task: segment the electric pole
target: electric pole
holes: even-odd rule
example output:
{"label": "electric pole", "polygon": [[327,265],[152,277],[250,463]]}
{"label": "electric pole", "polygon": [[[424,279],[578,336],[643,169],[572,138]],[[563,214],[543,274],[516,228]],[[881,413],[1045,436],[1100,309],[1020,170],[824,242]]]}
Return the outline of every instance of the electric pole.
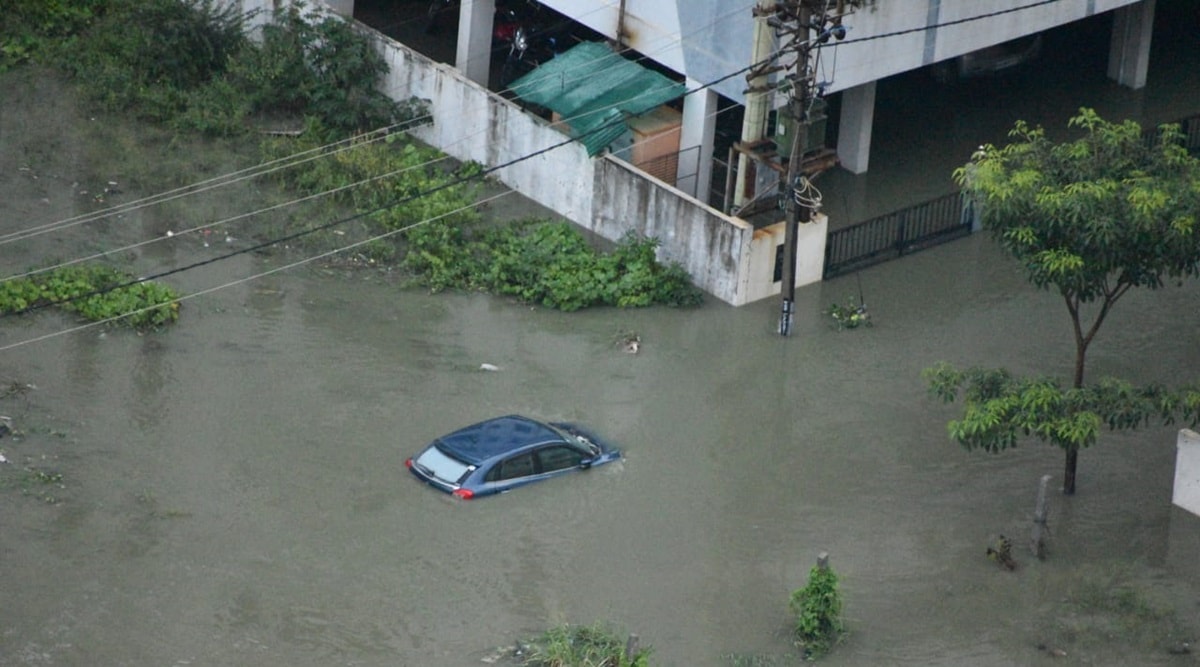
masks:
{"label": "electric pole", "polygon": [[[776,3],[765,20],[780,36],[789,35],[789,42],[780,52],[795,55],[795,63],[781,84],[789,91],[789,99],[781,113],[787,113],[794,122],[786,171],[780,183],[780,192],[786,213],[781,292],[783,297],[778,333],[790,336],[794,315],[798,226],[811,221],[817,201],[812,197],[810,179],[837,162],[828,153],[814,155],[814,149],[823,148],[821,140],[810,141],[809,136],[815,102],[823,92],[823,85],[815,81],[820,46],[831,38],[842,39],[847,32],[841,21],[846,14],[846,0],[831,3],[826,0],[791,0]],[[752,70],[750,75],[762,75],[761,67]],[[764,13],[756,7],[755,15],[760,18]],[[769,71],[779,71],[780,67],[770,67]]]}

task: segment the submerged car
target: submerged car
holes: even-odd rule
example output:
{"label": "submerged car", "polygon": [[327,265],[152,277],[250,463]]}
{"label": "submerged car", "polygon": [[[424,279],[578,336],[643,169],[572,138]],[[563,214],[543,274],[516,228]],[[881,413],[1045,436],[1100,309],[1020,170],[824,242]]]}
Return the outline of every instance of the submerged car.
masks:
{"label": "submerged car", "polygon": [[587,469],[619,459],[620,451],[590,432],[574,424],[542,421],[517,415],[509,415],[479,422],[436,439],[415,457],[407,459],[405,464],[416,477],[436,488],[463,499],[499,493],[527,484],[570,472]]}
{"label": "submerged car", "polygon": [[1034,34],[991,46],[934,64],[932,70],[935,79],[943,83],[997,74],[1032,61],[1038,57],[1042,48],[1042,34]]}

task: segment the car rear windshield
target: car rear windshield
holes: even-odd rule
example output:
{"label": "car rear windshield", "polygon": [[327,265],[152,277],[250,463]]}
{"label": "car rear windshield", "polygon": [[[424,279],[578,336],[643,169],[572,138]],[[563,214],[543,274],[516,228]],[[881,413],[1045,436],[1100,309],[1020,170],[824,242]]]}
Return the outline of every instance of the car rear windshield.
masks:
{"label": "car rear windshield", "polygon": [[437,478],[448,483],[457,484],[473,467],[442,452],[437,445],[430,447],[417,458],[416,463],[423,468],[429,471]]}

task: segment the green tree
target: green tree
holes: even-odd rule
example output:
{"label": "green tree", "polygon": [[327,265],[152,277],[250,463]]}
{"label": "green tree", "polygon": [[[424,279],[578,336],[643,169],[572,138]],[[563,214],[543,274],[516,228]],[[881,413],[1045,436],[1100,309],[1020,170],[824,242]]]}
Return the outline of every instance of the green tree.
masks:
{"label": "green tree", "polygon": [[982,226],[1022,266],[1028,281],[1039,288],[1060,293],[1069,314],[1075,343],[1074,373],[1069,390],[1048,379],[1016,380],[1003,371],[957,371],[945,365],[926,371],[933,392],[950,401],[963,389],[967,400],[963,419],[950,424],[951,435],[966,447],[997,451],[1016,445],[1017,435],[1034,435],[1065,450],[1063,493],[1074,494],[1078,450],[1093,444],[1102,422],[1114,428],[1133,428],[1153,416],[1168,420],[1185,408],[1192,393],[1154,388],[1135,389],[1118,382],[1085,389],[1086,353],[1104,321],[1121,298],[1133,288],[1160,289],[1168,280],[1179,283],[1200,271],[1200,162],[1186,151],[1177,125],[1164,125],[1147,137],[1136,122],[1111,123],[1085,107],[1068,124],[1083,131],[1081,137],[1058,144],[1048,139],[1043,130],[1019,121],[1009,135],[1015,140],[1005,146],[983,145],[954,176],[966,193],[982,206]]}

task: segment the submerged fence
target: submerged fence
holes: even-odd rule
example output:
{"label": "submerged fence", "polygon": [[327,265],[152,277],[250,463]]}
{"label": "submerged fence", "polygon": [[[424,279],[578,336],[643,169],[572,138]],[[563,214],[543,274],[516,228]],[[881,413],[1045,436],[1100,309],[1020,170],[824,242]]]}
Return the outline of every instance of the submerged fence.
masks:
{"label": "submerged fence", "polygon": [[975,216],[973,204],[959,193],[952,193],[842,229],[830,232],[827,239],[823,278],[827,279],[964,236],[971,232]]}
{"label": "submerged fence", "polygon": [[[827,279],[958,238],[970,234],[976,222],[973,202],[956,192],[828,233],[823,278]],[[1174,122],[1180,126],[1183,145],[1191,152],[1200,151],[1200,113]],[[1145,131],[1143,139],[1148,145],[1159,140],[1161,133],[1156,127]]]}

